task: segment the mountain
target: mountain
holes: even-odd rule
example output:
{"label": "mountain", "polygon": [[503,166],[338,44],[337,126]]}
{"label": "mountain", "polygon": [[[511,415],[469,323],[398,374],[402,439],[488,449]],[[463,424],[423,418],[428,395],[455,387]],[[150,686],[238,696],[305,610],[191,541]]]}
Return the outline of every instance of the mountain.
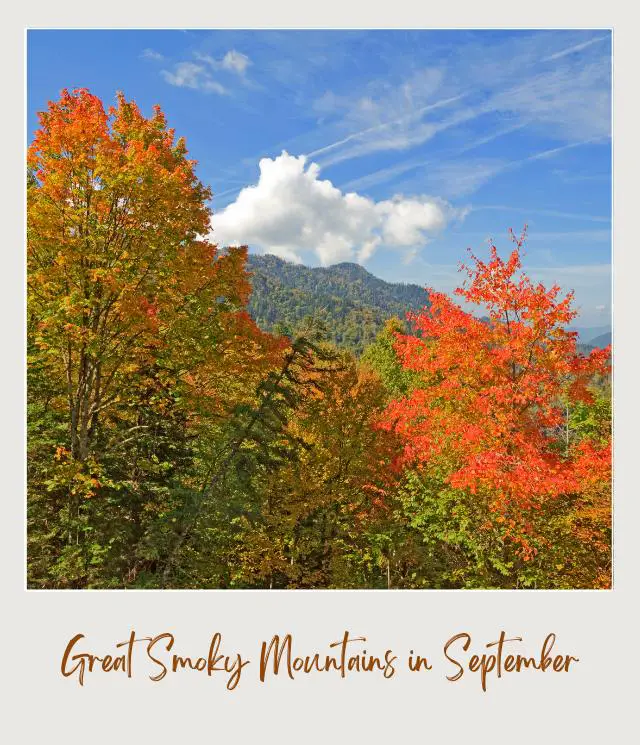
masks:
{"label": "mountain", "polygon": [[594,327],[586,328],[570,327],[571,331],[578,331],[578,351],[586,356],[595,348],[603,348],[612,343],[612,333],[610,325],[601,327]]}
{"label": "mountain", "polygon": [[324,321],[331,340],[360,354],[382,328],[386,320],[393,316],[404,318],[407,311],[420,309],[429,304],[425,289],[415,284],[388,283],[374,276],[358,264],[342,263],[327,267],[311,268],[285,261],[273,255],[256,255],[250,254],[248,263],[253,289],[249,304],[249,312],[261,328],[271,332],[277,325],[293,331],[309,315]]}
{"label": "mountain", "polygon": [[612,343],[612,332],[608,331],[599,335],[588,342],[588,345],[592,347],[604,348]]}
{"label": "mountain", "polygon": [[590,327],[584,327],[570,326],[569,329],[578,333],[578,340],[580,344],[588,346],[594,346],[592,340],[599,336],[607,333],[611,333],[611,325],[604,325],[606,326]]}
{"label": "mountain", "polygon": [[[330,339],[336,344],[347,348],[359,355],[383,327],[386,320],[394,316],[404,319],[407,312],[420,310],[429,303],[426,291],[416,284],[390,283],[374,276],[360,265],[346,262],[327,267],[311,268],[286,261],[270,254],[263,255],[249,254],[248,263],[253,289],[249,304],[249,312],[261,328],[273,332],[277,327],[292,333],[306,317],[312,316],[324,322]],[[586,355],[593,347],[604,347],[611,342],[611,326],[585,328],[572,327],[579,335],[579,350]]]}

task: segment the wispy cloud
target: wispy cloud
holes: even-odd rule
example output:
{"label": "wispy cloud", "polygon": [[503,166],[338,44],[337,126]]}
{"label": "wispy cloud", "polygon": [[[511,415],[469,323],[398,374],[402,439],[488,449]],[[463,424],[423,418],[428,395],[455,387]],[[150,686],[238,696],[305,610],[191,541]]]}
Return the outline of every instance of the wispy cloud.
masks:
{"label": "wispy cloud", "polygon": [[140,55],[141,58],[153,61],[162,61],[166,58],[159,52],[150,48],[146,48]]}
{"label": "wispy cloud", "polygon": [[[502,47],[460,50],[460,58],[447,59],[447,65],[426,67],[403,78],[374,80],[359,90],[340,94],[328,90],[314,102],[314,110],[320,115],[319,129],[326,132],[343,130],[344,134],[309,152],[323,167],[377,152],[412,149],[447,131],[472,122],[479,117],[488,117],[488,127],[495,126],[492,119],[497,119],[496,136],[500,136],[505,127],[499,123],[506,115],[512,120],[507,130],[529,127],[543,135],[566,141],[610,136],[610,58],[604,46],[596,53],[596,43],[609,38],[602,36],[565,47],[549,54],[549,34],[526,37],[517,43],[510,39]],[[503,65],[496,65],[495,59],[507,59]],[[494,136],[491,131],[485,138],[488,143]],[[468,51],[473,64],[465,57]],[[550,60],[558,63],[549,67]]]}
{"label": "wispy cloud", "polygon": [[[349,65],[349,74],[341,76],[327,70],[336,61],[326,53],[326,37],[321,37],[313,47],[313,34],[273,34],[262,38],[260,47],[246,45],[266,98],[284,95],[291,104],[289,116],[303,124],[288,130],[296,134],[266,147],[229,170],[229,176],[251,182],[259,157],[273,157],[283,149],[312,158],[326,174],[332,167],[344,179],[339,189],[361,193],[375,186],[394,183],[395,192],[437,194],[446,199],[466,198],[503,173],[562,157],[564,153],[610,140],[611,75],[609,35],[585,31],[523,32],[503,35],[470,33],[459,43],[440,42],[438,34],[366,37],[368,53],[384,62],[385,75],[369,78],[370,66],[359,64],[357,53],[341,61],[340,70]],[[246,39],[234,36],[231,44],[215,47],[208,59],[201,55],[197,61],[226,83],[222,66],[227,49],[245,49]],[[215,202],[220,209],[241,190],[222,178]],[[553,216],[601,222],[610,218],[563,212],[560,208]],[[288,76],[275,75],[280,60],[291,68]],[[508,147],[491,147],[493,141],[509,137]],[[481,157],[460,157],[482,148]],[[314,127],[304,126],[315,114]],[[399,163],[398,153],[406,157]]]}
{"label": "wispy cloud", "polygon": [[519,212],[526,215],[530,214],[576,220],[604,223],[611,223],[611,217],[603,216],[598,216],[586,213],[576,213],[561,211],[512,206],[506,205],[479,205],[475,204],[470,210],[474,212],[487,210],[498,211],[506,211]]}
{"label": "wispy cloud", "polygon": [[525,127],[527,123],[523,122],[497,130],[486,136],[477,139],[461,147],[446,152],[437,158],[423,159],[411,159],[398,164],[381,169],[349,181],[342,187],[348,189],[367,189],[380,184],[386,183],[405,173],[431,166],[445,159],[449,159],[480,147],[494,140],[507,135]]}
{"label": "wispy cloud", "polygon": [[453,198],[458,198],[470,195],[475,192],[486,183],[499,174],[511,168],[517,167],[518,164],[506,162],[499,159],[483,159],[445,162],[433,167],[429,168],[424,177],[429,189]]}
{"label": "wispy cloud", "polygon": [[599,37],[598,37],[579,44],[574,45],[543,58],[541,61],[544,62],[560,59],[566,56],[583,50],[595,44],[610,39],[609,35],[604,35]]}
{"label": "wispy cloud", "polygon": [[566,231],[557,232],[539,231],[530,234],[528,238],[529,242],[533,241],[559,241],[576,240],[588,242],[611,242],[611,231],[607,229],[596,229],[594,230]]}
{"label": "wispy cloud", "polygon": [[528,157],[517,163],[522,164],[528,162],[543,159],[551,158],[562,152],[578,147],[582,147],[586,145],[597,143],[602,141],[603,138],[595,137],[587,140],[580,141],[571,143],[558,147],[539,152]]}
{"label": "wispy cloud", "polygon": [[228,92],[224,86],[210,76],[203,66],[192,62],[180,62],[175,64],[171,70],[162,70],[161,74],[165,81],[171,85],[178,87],[188,88],[205,92],[223,95]]}
{"label": "wispy cloud", "polygon": [[463,146],[457,150],[456,154],[461,154],[478,148],[495,140],[522,129],[527,126],[528,126],[529,122],[525,120],[509,126],[497,129],[489,134],[473,141]]}
{"label": "wispy cloud", "polygon": [[[165,81],[171,85],[221,95],[229,94],[229,87],[218,80],[220,72],[227,83],[231,77],[239,78],[247,85],[252,86],[246,75],[246,71],[252,63],[248,56],[234,49],[230,49],[219,60],[209,54],[196,51],[192,54],[194,61],[188,60],[176,62],[170,69],[162,69],[161,74]],[[158,55],[152,50],[145,50],[144,56],[149,59],[160,60],[164,58]]]}
{"label": "wispy cloud", "polygon": [[225,53],[221,59],[217,59],[208,54],[197,52],[194,53],[195,58],[207,64],[214,70],[223,70],[234,73],[239,76],[244,76],[248,68],[253,63],[247,55],[232,49]]}
{"label": "wispy cloud", "polygon": [[494,92],[488,104],[497,112],[504,113],[526,120],[531,128],[540,134],[554,137],[561,140],[585,139],[610,136],[611,126],[611,115],[610,60],[606,58],[593,63],[580,65],[568,65],[532,76],[524,83],[502,91]]}
{"label": "wispy cloud", "polygon": [[229,50],[224,56],[221,63],[222,69],[230,70],[240,75],[243,75],[248,67],[252,63],[248,56],[235,50]]}
{"label": "wispy cloud", "polygon": [[[427,112],[449,106],[463,98],[465,93],[438,101],[419,108],[404,116],[372,126],[351,134],[345,137],[306,154],[309,157],[315,157],[333,150],[355,140],[361,140],[368,135],[396,130],[395,137],[387,137],[369,145],[368,151],[372,149],[403,149],[412,144],[419,144],[438,130],[435,126],[422,127],[410,135],[406,131],[402,133],[403,125],[417,121]],[[340,162],[337,159],[331,162]]]}
{"label": "wispy cloud", "polygon": [[[469,196],[500,174],[516,170],[536,161],[553,158],[566,151],[602,141],[596,138],[570,143],[565,145],[537,152],[521,159],[507,160],[498,158],[468,159],[461,159],[448,158],[409,162],[385,169],[369,176],[352,180],[344,188],[366,188],[374,184],[389,180],[400,174],[413,170],[420,169],[420,182],[430,190],[447,198],[457,198]],[[460,152],[468,150],[464,147]]]}
{"label": "wispy cloud", "polygon": [[552,172],[554,176],[558,177],[563,183],[572,184],[577,184],[587,182],[605,182],[611,180],[611,173],[595,173],[591,172],[585,173],[575,173],[562,169],[554,169]]}
{"label": "wispy cloud", "polygon": [[380,184],[391,182],[397,177],[406,173],[428,166],[433,161],[421,159],[412,159],[396,165],[390,166],[351,180],[341,186],[347,190],[364,190],[369,189]]}

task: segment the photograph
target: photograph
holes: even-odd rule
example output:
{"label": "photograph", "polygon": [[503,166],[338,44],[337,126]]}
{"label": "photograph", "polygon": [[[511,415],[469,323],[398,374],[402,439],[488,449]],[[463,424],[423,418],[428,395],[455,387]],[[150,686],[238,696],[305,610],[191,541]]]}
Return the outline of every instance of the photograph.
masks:
{"label": "photograph", "polygon": [[613,38],[612,29],[67,29],[29,28],[26,32],[26,577],[28,590],[612,590],[612,497],[612,90]]}

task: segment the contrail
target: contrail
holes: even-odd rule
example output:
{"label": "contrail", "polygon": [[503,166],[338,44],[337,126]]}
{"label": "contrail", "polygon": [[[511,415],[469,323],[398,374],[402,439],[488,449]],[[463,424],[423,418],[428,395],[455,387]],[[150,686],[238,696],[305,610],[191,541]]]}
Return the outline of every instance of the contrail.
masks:
{"label": "contrail", "polygon": [[342,139],[306,154],[305,157],[314,157],[325,152],[329,151],[371,132],[382,130],[405,121],[408,121],[422,114],[427,111],[443,107],[463,98],[469,94],[465,93],[456,96],[441,100],[441,101],[422,107],[403,117],[387,122],[367,128],[358,132],[353,133]]}
{"label": "contrail", "polygon": [[575,52],[580,51],[598,42],[609,39],[609,35],[591,39],[588,41],[565,49],[544,58],[539,61],[544,62],[555,60],[563,57]]}

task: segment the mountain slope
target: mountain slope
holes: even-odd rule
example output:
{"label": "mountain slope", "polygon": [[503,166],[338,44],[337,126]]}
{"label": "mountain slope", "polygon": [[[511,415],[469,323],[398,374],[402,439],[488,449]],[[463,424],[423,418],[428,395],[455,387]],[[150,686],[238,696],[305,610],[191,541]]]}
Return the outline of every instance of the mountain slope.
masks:
{"label": "mountain slope", "polygon": [[601,334],[594,338],[587,343],[592,347],[604,348],[612,343],[612,332],[608,330],[608,332]]}
{"label": "mountain slope", "polygon": [[420,309],[429,304],[427,294],[419,285],[388,283],[374,276],[357,264],[343,263],[328,267],[310,268],[288,262],[271,255],[250,255],[248,263],[253,289],[249,304],[249,311],[260,327],[271,332],[277,325],[288,327],[292,332],[307,316],[313,316],[325,322],[330,339],[337,344],[348,348],[358,354],[372,341],[387,319],[393,316],[404,318],[407,311]]}
{"label": "mountain slope", "polygon": [[575,331],[579,334],[578,341],[581,345],[594,346],[592,342],[596,338],[607,333],[611,333],[611,325],[592,327],[581,327],[570,325],[569,330]]}

